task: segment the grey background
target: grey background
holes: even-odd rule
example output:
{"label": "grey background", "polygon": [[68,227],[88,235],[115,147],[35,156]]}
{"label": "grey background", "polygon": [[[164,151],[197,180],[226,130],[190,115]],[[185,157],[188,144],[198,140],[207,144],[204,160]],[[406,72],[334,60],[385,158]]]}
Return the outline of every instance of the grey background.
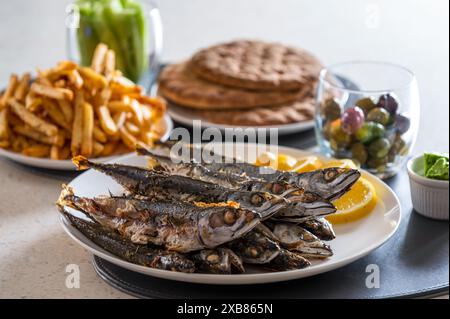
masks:
{"label": "grey background", "polygon": [[[425,150],[448,151],[449,147],[449,2],[445,0],[201,0],[159,0],[158,4],[163,17],[165,38],[164,61],[174,61],[185,58],[199,48],[215,42],[246,37],[280,41],[309,49],[327,64],[356,59],[384,60],[402,64],[417,73],[422,101],[421,125],[415,154]],[[72,176],[32,169],[0,158],[0,297],[48,297],[52,298],[73,297],[102,298],[127,296],[104,283],[93,271],[89,255],[66,235],[58,224],[54,203],[59,192],[61,183],[69,181]],[[4,87],[11,72],[18,73],[51,66],[65,57],[65,8],[69,1],[61,0],[0,0],[0,85]],[[81,289],[65,288],[66,266],[71,263],[80,266]]]}

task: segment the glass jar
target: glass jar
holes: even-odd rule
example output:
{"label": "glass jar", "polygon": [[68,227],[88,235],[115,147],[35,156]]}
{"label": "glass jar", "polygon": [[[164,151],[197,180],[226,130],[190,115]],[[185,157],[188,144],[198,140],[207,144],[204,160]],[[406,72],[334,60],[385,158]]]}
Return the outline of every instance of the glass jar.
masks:
{"label": "glass jar", "polygon": [[338,64],[326,68],[321,71],[317,98],[315,122],[316,136],[321,152],[331,157],[340,158],[350,158],[367,170],[381,178],[387,178],[396,174],[404,163],[406,158],[413,146],[417,136],[420,113],[420,103],[417,82],[414,74],[406,68],[391,63],[358,61]]}
{"label": "glass jar", "polygon": [[151,1],[143,0],[108,0],[104,1],[86,0],[78,0],[66,8],[67,16],[66,20],[67,36],[67,52],[68,58],[84,66],[90,65],[93,53],[98,43],[102,42],[115,52],[116,60],[116,68],[121,71],[125,77],[149,90],[159,66],[163,39],[161,17],[158,9]]}

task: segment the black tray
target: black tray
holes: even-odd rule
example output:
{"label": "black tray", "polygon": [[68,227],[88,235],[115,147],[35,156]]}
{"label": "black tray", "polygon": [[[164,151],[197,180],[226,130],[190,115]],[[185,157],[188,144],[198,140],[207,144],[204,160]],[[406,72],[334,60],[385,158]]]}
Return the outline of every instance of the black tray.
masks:
{"label": "black tray", "polygon": [[[292,281],[271,284],[231,286],[190,284],[155,278],[132,272],[94,256],[94,266],[99,275],[111,285],[134,296],[146,298],[388,298],[433,296],[448,293],[449,281],[449,222],[431,220],[413,212],[410,198],[408,177],[405,168],[401,173],[387,181],[401,200],[402,212],[402,220],[398,231],[388,242],[367,256],[351,264],[339,269],[311,277]],[[296,138],[291,136],[280,139],[280,144],[305,148],[315,140],[310,132]],[[368,275],[365,268],[370,264],[377,264],[380,270],[380,288],[367,288],[365,283]]]}

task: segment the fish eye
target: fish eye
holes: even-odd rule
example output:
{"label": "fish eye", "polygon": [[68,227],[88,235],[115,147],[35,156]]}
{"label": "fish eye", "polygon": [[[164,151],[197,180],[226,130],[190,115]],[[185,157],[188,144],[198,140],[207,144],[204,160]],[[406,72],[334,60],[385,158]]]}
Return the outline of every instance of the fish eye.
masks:
{"label": "fish eye", "polygon": [[331,181],[335,179],[338,173],[336,170],[327,170],[325,173],[324,177],[326,181]]}
{"label": "fish eye", "polygon": [[251,198],[251,203],[254,205],[260,205],[263,201],[264,199],[258,194],[254,194]]}
{"label": "fish eye", "polygon": [[255,247],[249,247],[246,249],[246,253],[247,255],[253,257],[251,258],[255,258],[259,256],[259,252],[257,248]]}
{"label": "fish eye", "polygon": [[236,221],[236,216],[235,212],[231,210],[227,210],[224,214],[224,222],[228,225],[233,225]]}

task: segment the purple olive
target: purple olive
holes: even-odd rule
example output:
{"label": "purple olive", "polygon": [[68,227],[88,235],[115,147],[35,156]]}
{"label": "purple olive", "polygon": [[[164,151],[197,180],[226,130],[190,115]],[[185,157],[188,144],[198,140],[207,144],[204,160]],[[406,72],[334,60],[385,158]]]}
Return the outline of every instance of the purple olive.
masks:
{"label": "purple olive", "polygon": [[410,126],[410,122],[409,118],[403,115],[399,114],[395,116],[395,127],[396,131],[400,134],[404,134],[405,133],[409,130]]}
{"label": "purple olive", "polygon": [[394,114],[397,112],[398,108],[399,105],[397,101],[392,95],[388,94],[380,96],[380,97],[378,101],[377,106],[386,109],[390,114]]}
{"label": "purple olive", "polygon": [[355,107],[348,108],[343,114],[341,118],[342,125],[341,123],[341,125],[344,132],[348,134],[353,134],[361,128],[364,123],[364,114],[363,110],[359,107],[357,106],[353,106]]}

